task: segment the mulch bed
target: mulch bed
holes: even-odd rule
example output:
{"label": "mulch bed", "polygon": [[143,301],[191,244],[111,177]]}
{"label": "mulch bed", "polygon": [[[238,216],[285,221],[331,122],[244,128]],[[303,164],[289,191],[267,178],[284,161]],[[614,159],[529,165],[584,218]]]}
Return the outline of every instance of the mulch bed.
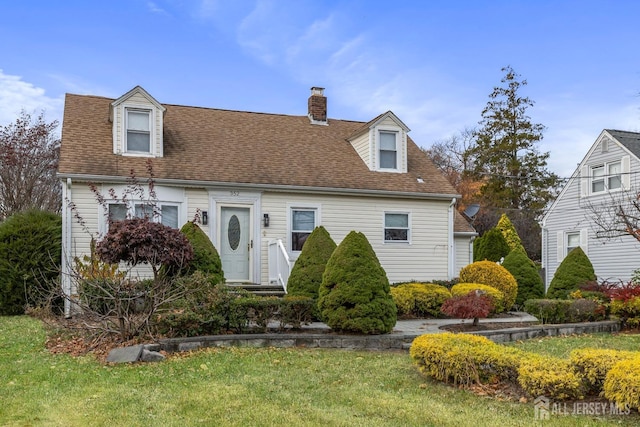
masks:
{"label": "mulch bed", "polygon": [[540,324],[537,322],[493,322],[481,323],[475,327],[470,321],[467,323],[462,323],[446,325],[441,326],[440,329],[452,332],[469,332],[482,331],[497,330],[513,328],[522,328]]}

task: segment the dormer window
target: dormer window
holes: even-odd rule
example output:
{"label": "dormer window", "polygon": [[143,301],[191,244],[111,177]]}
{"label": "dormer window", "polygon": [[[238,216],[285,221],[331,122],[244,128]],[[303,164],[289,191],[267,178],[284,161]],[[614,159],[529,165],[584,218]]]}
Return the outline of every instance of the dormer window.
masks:
{"label": "dormer window", "polygon": [[380,141],[380,169],[397,169],[397,132],[392,132],[382,131],[379,133]]}
{"label": "dormer window", "polygon": [[150,120],[152,115],[150,110],[134,109],[126,108],[126,131],[125,152],[142,153],[147,154],[151,154],[151,131]]}

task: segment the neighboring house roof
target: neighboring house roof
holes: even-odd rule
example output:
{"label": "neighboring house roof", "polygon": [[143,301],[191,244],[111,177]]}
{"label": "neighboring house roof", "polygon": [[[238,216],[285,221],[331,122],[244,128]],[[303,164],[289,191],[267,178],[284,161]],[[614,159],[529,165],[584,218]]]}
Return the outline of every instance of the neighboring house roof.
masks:
{"label": "neighboring house roof", "polygon": [[621,144],[625,147],[633,154],[640,159],[640,133],[636,132],[622,131],[618,130],[604,129]]}
{"label": "neighboring house roof", "polygon": [[[164,155],[153,159],[154,173],[158,179],[167,180],[256,185],[298,188],[361,190],[368,192],[382,192],[403,193],[420,197],[454,197],[456,191],[415,143],[408,138],[407,151],[408,173],[392,173],[371,171],[346,139],[362,126],[363,122],[329,119],[327,127],[310,124],[308,117],[236,111],[162,104],[166,109],[164,117]],[[146,158],[113,154],[112,124],[109,119],[109,106],[114,100],[108,98],[67,94],[63,121],[61,153],[59,172],[60,176],[128,177],[132,169],[140,176],[144,176]]]}

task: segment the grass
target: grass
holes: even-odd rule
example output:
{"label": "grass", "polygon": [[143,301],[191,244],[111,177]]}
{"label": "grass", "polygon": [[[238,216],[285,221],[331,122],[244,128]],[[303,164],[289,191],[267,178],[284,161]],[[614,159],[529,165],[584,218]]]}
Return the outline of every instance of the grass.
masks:
{"label": "grass", "polygon": [[[26,317],[0,317],[0,426],[190,426],[194,425],[255,426],[293,425],[298,426],[520,426],[535,425],[533,405],[480,397],[470,392],[430,381],[419,374],[406,353],[353,352],[336,350],[274,349],[252,349],[244,348],[216,349],[172,356],[163,363],[104,366],[90,356],[75,358],[65,355],[52,355],[44,347],[46,333],[39,321]],[[637,425],[639,419],[637,415],[626,417],[555,416],[553,426]],[[531,343],[530,351],[545,351],[551,346],[562,352],[566,346],[543,341]],[[619,336],[612,339],[622,345],[638,348],[638,338]],[[608,345],[609,339],[604,336],[597,338],[598,345]]]}

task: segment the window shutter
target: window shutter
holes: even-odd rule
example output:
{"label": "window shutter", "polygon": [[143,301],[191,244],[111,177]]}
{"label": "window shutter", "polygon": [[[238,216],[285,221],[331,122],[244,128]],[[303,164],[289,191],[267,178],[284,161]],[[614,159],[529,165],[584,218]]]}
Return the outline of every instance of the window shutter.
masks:
{"label": "window shutter", "polygon": [[563,260],[564,256],[564,232],[562,231],[558,231],[557,234],[557,261],[560,262]]}
{"label": "window shutter", "polygon": [[630,189],[630,156],[626,155],[628,156],[623,156],[621,160],[621,179],[623,190],[627,190]]}
{"label": "window shutter", "polygon": [[586,165],[581,168],[581,173],[579,183],[580,181],[580,191],[581,197],[585,197],[588,196],[589,192],[590,179],[589,174],[589,169]]}
{"label": "window shutter", "polygon": [[588,229],[585,228],[580,230],[580,245],[585,254],[588,254]]}

